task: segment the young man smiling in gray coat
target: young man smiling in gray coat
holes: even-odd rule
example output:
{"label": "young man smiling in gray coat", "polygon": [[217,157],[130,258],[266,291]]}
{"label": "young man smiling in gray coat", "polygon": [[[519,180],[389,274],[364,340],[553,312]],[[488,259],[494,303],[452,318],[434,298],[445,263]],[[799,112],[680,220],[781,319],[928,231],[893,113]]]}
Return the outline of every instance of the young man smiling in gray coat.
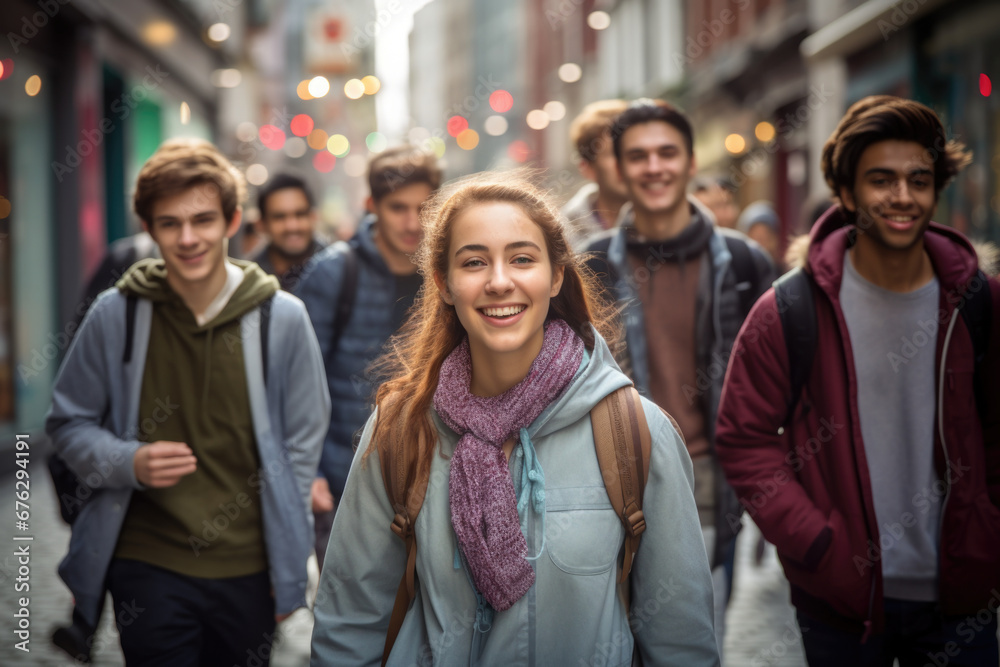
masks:
{"label": "young man smiling in gray coat", "polygon": [[243,177],[210,143],[180,139],[165,143],[140,171],[134,201],[136,212],[161,250],[162,259],[137,262],[115,287],[99,297],[81,326],[57,378],[46,429],[61,457],[82,481],[75,501],[83,503],[60,574],[76,597],[76,615],[95,628],[107,588],[112,593],[123,651],[128,664],[232,664],[254,659],[267,665],[276,624],[305,604],[306,562],[312,546],[309,495],[329,417],[330,403],[318,345],[302,303],[285,292],[255,264],[226,259],[227,242],[240,228]]}

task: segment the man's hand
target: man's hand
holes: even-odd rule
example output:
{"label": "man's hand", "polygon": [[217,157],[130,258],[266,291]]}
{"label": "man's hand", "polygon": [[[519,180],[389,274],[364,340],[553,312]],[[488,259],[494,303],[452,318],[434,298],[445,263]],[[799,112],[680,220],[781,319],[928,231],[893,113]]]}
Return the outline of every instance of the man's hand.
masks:
{"label": "man's hand", "polygon": [[326,479],[322,477],[318,477],[314,481],[311,488],[311,497],[312,511],[317,514],[329,512],[334,509],[334,499],[330,490]]}
{"label": "man's hand", "polygon": [[155,488],[163,488],[172,486],[178,483],[182,477],[195,472],[196,468],[196,458],[186,443],[167,441],[157,441],[139,447],[134,456],[134,467],[135,475],[139,482],[148,487]]}

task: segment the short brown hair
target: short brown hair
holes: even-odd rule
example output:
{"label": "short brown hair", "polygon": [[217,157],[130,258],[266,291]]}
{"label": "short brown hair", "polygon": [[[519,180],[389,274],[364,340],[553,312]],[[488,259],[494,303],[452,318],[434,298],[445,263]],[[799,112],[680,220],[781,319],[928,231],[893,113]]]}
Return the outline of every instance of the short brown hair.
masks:
{"label": "short brown hair", "polygon": [[135,213],[147,224],[151,224],[153,206],[157,200],[198,185],[210,185],[218,191],[225,220],[230,222],[247,195],[244,175],[213,145],[206,140],[185,138],[168,140],[162,144],[143,166],[138,176],[133,202]]}
{"label": "short brown hair", "polygon": [[418,183],[425,183],[434,191],[440,187],[442,176],[441,170],[434,155],[410,145],[402,145],[384,151],[373,157],[369,163],[369,171],[368,178],[371,197],[377,202],[399,188]]}
{"label": "short brown hair", "polygon": [[587,105],[573,121],[570,127],[570,138],[580,158],[591,163],[595,161],[600,150],[602,142],[610,140],[608,136],[615,120],[628,106],[624,100],[613,99],[597,101]]}
{"label": "short brown hair", "polygon": [[943,125],[934,111],[919,102],[888,95],[878,95],[864,98],[850,107],[824,146],[821,158],[821,166],[825,179],[835,198],[839,201],[841,188],[854,192],[857,166],[863,152],[869,145],[886,140],[914,141],[926,148],[925,154],[934,166],[935,197],[973,158],[962,143],[947,139]]}

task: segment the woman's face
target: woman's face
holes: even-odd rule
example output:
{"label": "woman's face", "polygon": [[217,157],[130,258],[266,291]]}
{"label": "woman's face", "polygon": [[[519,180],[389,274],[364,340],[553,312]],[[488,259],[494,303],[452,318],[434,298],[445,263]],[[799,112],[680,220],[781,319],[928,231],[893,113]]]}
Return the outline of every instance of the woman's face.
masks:
{"label": "woman's face", "polygon": [[563,280],[563,267],[552,267],[541,228],[527,216],[519,206],[504,202],[492,202],[474,205],[460,214],[453,223],[448,251],[446,280],[436,275],[435,280],[444,300],[455,307],[457,315],[468,336],[473,361],[490,357],[510,362],[530,365],[540,351],[544,336],[543,326],[548,313],[550,299],[558,294]]}

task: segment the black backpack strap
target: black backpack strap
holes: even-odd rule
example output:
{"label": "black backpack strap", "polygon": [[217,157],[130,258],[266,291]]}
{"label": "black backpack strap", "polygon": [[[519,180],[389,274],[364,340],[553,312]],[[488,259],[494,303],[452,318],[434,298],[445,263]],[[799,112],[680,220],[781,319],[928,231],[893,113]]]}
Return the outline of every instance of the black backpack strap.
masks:
{"label": "black backpack strap", "polygon": [[973,344],[975,365],[974,369],[974,385],[976,401],[980,416],[985,415],[984,392],[983,384],[985,379],[982,372],[982,362],[986,355],[991,333],[992,319],[992,298],[990,285],[987,276],[979,269],[975,279],[969,284],[978,284],[979,288],[973,289],[967,288],[963,295],[963,300],[959,307],[959,311],[969,332]]}
{"label": "black backpack strap", "polygon": [[783,425],[787,427],[791,422],[796,406],[810,374],[817,344],[818,330],[815,304],[810,275],[800,268],[795,268],[773,282],[779,315],[784,335],[789,362],[790,397]]}
{"label": "black backpack strap", "polygon": [[125,342],[122,361],[124,365],[129,364],[131,360],[133,347],[135,324],[138,297],[134,294],[128,294],[126,297],[126,317]]}
{"label": "black backpack strap", "polygon": [[735,286],[739,296],[742,316],[744,320],[759,296],[756,291],[760,278],[757,266],[753,259],[750,248],[745,240],[728,234],[722,236],[732,257],[732,268],[735,278]]}
{"label": "black backpack strap", "polygon": [[331,343],[331,353],[336,352],[341,337],[352,314],[356,299],[359,269],[357,255],[353,247],[347,245],[348,250],[344,254],[344,272],[338,297],[336,315]]}
{"label": "black backpack strap", "polygon": [[272,295],[259,304],[259,320],[263,379],[266,386],[267,382],[268,372],[269,336],[269,326],[274,295]]}

